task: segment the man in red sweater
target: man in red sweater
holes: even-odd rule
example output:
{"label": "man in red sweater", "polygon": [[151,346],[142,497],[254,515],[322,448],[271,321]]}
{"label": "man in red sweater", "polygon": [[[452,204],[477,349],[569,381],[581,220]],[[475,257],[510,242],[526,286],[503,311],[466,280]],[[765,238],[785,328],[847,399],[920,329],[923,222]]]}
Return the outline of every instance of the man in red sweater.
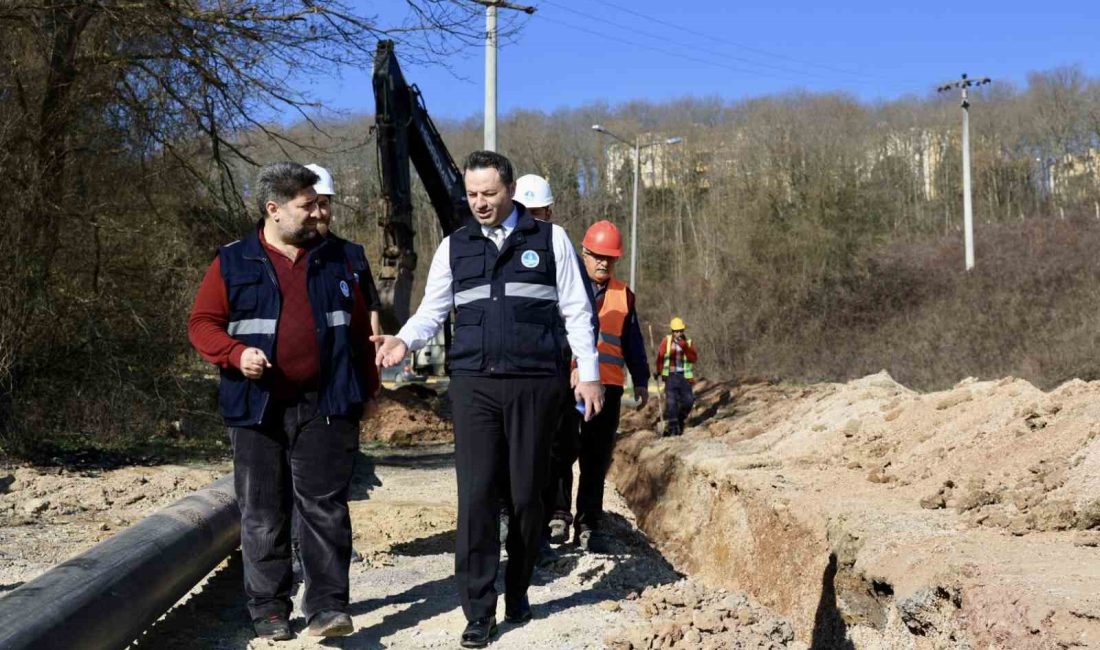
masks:
{"label": "man in red sweater", "polygon": [[299,532],[304,578],[302,609],[313,636],[349,635],[354,629],[348,613],[351,532],[347,498],[358,442],[358,421],[378,384],[367,308],[343,247],[318,235],[317,175],[298,163],[279,162],[260,169],[253,190],[261,218],[251,235],[220,248],[199,288],[189,322],[189,338],[202,357],[220,368],[219,407],[233,443],[235,486],[241,513],[241,540],[248,605],[257,637],[278,640],[293,638],[289,624],[291,584],[290,518],[292,502],[301,519]]}

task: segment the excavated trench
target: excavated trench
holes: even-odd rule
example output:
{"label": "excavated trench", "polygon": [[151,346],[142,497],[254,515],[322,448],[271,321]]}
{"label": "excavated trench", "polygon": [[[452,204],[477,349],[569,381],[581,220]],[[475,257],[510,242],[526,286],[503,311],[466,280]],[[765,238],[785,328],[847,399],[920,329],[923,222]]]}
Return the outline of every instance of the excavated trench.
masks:
{"label": "excavated trench", "polygon": [[694,425],[682,438],[660,438],[646,427],[647,415],[626,420],[640,429],[619,439],[611,477],[644,530],[678,569],[712,586],[742,591],[792,622],[797,640],[813,648],[1047,648],[1100,647],[1100,599],[1094,587],[1100,574],[1098,523],[1100,444],[1097,440],[1100,384],[1073,382],[1047,394],[1022,381],[964,382],[951,391],[923,395],[909,391],[882,373],[850,383],[806,387],[702,385]]}

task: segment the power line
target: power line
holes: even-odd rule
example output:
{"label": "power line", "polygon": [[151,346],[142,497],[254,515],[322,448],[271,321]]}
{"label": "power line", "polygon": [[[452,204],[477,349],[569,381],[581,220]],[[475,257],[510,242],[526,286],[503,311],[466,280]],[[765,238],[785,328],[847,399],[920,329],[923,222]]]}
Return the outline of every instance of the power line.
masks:
{"label": "power line", "polygon": [[859,77],[870,80],[881,78],[876,75],[800,59],[776,52],[761,49],[730,40],[717,37],[673,23],[663,19],[642,13],[617,3],[610,0],[595,0],[625,13],[668,27],[713,41],[721,44],[738,48],[764,56],[781,59],[789,62],[842,74]]}
{"label": "power line", "polygon": [[[541,19],[550,22],[578,31],[583,32],[609,40],[693,62],[719,67],[743,74],[758,76],[769,76],[769,74],[756,70],[736,66],[721,62],[692,56],[679,51],[663,48],[652,44],[627,39],[564,21],[559,20],[542,15]],[[790,80],[803,81],[795,78]],[[774,72],[770,76],[775,77]]]}
{"label": "power line", "polygon": [[542,4],[552,5],[560,9],[580,16],[589,20],[600,22],[625,31],[691,48],[697,51],[704,52],[719,57],[736,61],[743,64],[767,68],[801,77],[808,74],[822,78],[819,74],[761,62],[698,46],[697,44],[671,41],[663,34],[659,34],[625,26],[614,21],[602,18],[571,8],[553,0],[542,0]]}

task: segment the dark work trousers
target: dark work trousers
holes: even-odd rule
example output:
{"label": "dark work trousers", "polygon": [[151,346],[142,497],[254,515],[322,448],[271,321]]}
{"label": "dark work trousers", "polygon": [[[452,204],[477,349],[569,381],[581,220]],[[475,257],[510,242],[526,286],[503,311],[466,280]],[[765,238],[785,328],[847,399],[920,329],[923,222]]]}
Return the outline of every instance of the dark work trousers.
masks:
{"label": "dark work trousers", "polygon": [[563,380],[563,391],[565,395],[561,407],[560,418],[553,436],[551,451],[550,477],[543,495],[547,524],[552,519],[562,519],[568,524],[572,523],[571,505],[572,501],[573,476],[572,467],[578,456],[580,423],[583,418],[575,408],[576,402],[573,391],[569,386],[568,373]]}
{"label": "dark work trousers", "polygon": [[694,404],[694,397],[691,384],[681,373],[670,373],[666,379],[664,388],[666,404],[665,418],[666,422],[666,435],[682,435],[685,421]]}
{"label": "dark work trousers", "polygon": [[292,579],[290,550],[291,510],[297,510],[297,533],[302,559],[304,579],[303,612],[307,619],[317,612],[328,609],[346,611],[349,598],[349,574],[352,540],[347,498],[358,444],[358,417],[319,417],[316,393],[308,393],[296,400],[287,400],[271,406],[262,426],[230,428],[234,457],[234,482],[241,513],[241,542],[248,607],[253,620],[275,614],[290,616]]}
{"label": "dark work trousers", "polygon": [[605,385],[604,404],[601,412],[587,422],[582,422],[580,430],[579,463],[579,480],[576,505],[575,529],[580,530],[597,528],[603,513],[603,503],[605,479],[610,466],[620,417],[621,402],[624,390],[621,386]]}
{"label": "dark work trousers", "polygon": [[558,377],[494,377],[452,376],[448,393],[451,400],[455,434],[455,456],[458,492],[458,516],[455,561],[456,581],[464,614],[471,621],[496,614],[497,593],[494,584],[498,571],[500,547],[498,524],[502,484],[498,476],[504,462],[508,469],[508,485],[512,514],[507,542],[508,560],[505,578],[507,604],[516,602],[525,595],[531,579],[545,522],[541,494],[548,480],[550,444],[562,400],[562,385]]}

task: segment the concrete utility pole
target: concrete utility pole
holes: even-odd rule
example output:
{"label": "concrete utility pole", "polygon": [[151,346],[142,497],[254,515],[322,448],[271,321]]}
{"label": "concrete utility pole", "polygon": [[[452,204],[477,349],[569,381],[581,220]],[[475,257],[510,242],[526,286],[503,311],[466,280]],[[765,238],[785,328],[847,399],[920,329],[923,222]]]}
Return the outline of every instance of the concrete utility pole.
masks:
{"label": "concrete utility pole", "polygon": [[591,128],[595,131],[609,136],[634,149],[632,214],[631,227],[631,244],[630,275],[629,288],[636,293],[637,231],[639,183],[640,169],[640,153],[642,149],[658,145],[672,145],[680,143],[684,140],[680,137],[673,137],[643,144],[640,135],[635,136],[633,143],[619,136],[598,124],[594,124]]}
{"label": "concrete utility pole", "polygon": [[501,0],[472,0],[476,3],[486,7],[485,79],[484,122],[484,140],[483,149],[496,152],[497,146],[496,126],[497,108],[497,8],[511,9],[525,12],[529,15],[537,11],[534,7],[518,5]]}
{"label": "concrete utility pole", "polygon": [[990,83],[991,79],[987,77],[979,79],[969,79],[966,73],[962,73],[960,81],[950,82],[937,87],[937,92],[943,92],[958,88],[961,92],[962,122],[962,135],[964,219],[965,269],[969,271],[975,266],[974,255],[973,222],[971,196],[969,133],[969,113],[968,88]]}

